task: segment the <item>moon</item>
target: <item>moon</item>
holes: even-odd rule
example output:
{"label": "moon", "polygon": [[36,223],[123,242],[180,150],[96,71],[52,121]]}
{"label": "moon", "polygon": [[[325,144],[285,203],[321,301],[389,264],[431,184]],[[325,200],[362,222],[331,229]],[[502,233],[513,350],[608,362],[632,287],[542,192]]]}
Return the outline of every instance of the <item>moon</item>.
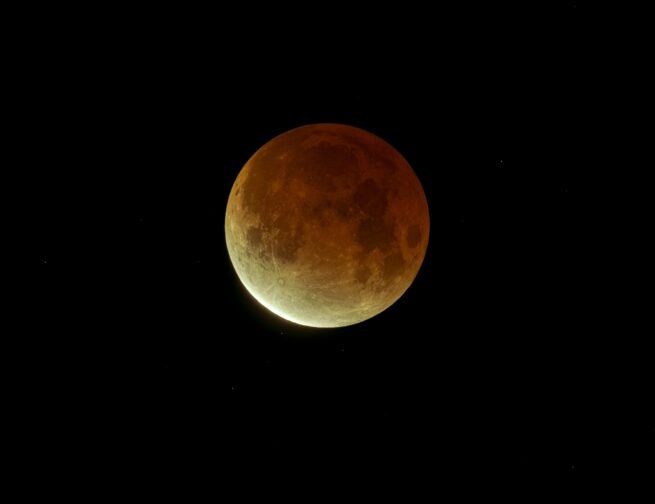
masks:
{"label": "moon", "polygon": [[380,313],[398,300],[413,282],[425,257],[429,235],[429,211],[422,185],[407,161],[390,145],[375,135],[355,127],[337,124],[313,124],[294,129],[275,137],[254,153],[237,176],[228,199],[225,222],[226,243],[230,259],[241,282],[256,300],[275,314],[297,324],[323,328],[347,326],[364,321]]}

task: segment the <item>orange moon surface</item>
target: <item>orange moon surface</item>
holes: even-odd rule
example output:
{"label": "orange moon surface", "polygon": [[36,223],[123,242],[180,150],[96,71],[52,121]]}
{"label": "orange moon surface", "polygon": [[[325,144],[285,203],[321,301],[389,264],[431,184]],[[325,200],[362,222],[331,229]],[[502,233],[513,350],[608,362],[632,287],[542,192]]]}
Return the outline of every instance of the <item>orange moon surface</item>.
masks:
{"label": "orange moon surface", "polygon": [[390,145],[375,135],[354,127],[336,124],[314,124],[293,129],[274,138],[260,148],[247,162],[238,175],[228,199],[225,223],[226,242],[230,258],[240,280],[255,299],[275,314],[298,324],[315,327],[337,327],[355,324],[377,315],[398,300],[415,279],[426,253],[429,235],[429,215],[427,201],[421,184],[408,162]]}

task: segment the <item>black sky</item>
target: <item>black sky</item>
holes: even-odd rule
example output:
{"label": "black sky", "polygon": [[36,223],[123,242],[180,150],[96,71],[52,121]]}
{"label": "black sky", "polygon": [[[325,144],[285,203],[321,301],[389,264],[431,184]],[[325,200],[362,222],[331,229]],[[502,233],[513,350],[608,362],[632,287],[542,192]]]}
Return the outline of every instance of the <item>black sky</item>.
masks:
{"label": "black sky", "polygon": [[[49,27],[51,36],[35,44],[25,90],[31,99],[26,122],[44,142],[27,151],[37,168],[36,329],[30,343],[40,373],[30,379],[36,391],[38,444],[51,460],[99,461],[104,470],[84,469],[91,479],[139,480],[161,490],[187,480],[218,495],[231,482],[244,480],[244,489],[266,489],[270,479],[289,489],[310,478],[315,494],[352,486],[374,494],[484,494],[494,488],[526,488],[527,495],[593,486],[603,479],[651,477],[655,422],[649,412],[651,369],[642,339],[618,300],[623,272],[615,263],[625,233],[613,195],[613,146],[606,141],[604,125],[608,112],[597,83],[604,42],[587,10],[570,1],[550,7],[503,5],[461,5],[357,9],[335,4],[301,12],[251,6],[252,14],[164,9],[89,14],[84,22]],[[313,330],[288,323],[261,309],[240,285],[227,256],[222,226],[228,193],[242,165],[264,142],[291,128],[313,122],[339,122],[363,128],[387,140],[407,158],[424,186],[431,212],[431,245],[415,283],[395,305],[371,321],[339,330]]]}

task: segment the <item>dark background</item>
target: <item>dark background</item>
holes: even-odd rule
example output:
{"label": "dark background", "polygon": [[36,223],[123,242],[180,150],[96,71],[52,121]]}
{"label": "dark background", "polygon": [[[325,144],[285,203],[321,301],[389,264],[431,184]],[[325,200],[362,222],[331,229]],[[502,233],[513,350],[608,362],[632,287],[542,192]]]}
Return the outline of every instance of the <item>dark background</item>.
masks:
{"label": "dark background", "polygon": [[[34,387],[34,416],[27,415],[47,467],[73,462],[100,490],[134,480],[158,489],[187,485],[221,494],[230,483],[243,480],[242,490],[294,487],[314,481],[313,493],[352,486],[373,494],[463,495],[526,487],[527,494],[651,476],[655,422],[650,412],[652,369],[643,338],[625,302],[627,228],[619,210],[617,146],[606,133],[612,111],[603,64],[611,50],[611,35],[598,29],[589,10],[572,2],[527,7],[504,3],[482,6],[461,2],[430,7],[328,5],[290,9],[249,5],[240,12],[153,9],[79,13],[40,13],[41,37],[24,39],[33,56],[24,63],[25,127],[41,140],[24,152],[36,185],[36,308],[28,342],[38,372],[26,378]],[[431,212],[430,248],[415,283],[395,305],[370,321],[337,330],[316,330],[287,323],[262,309],[240,285],[226,253],[223,225],[227,197],[240,168],[263,143],[288,129],[314,122],[338,122],[361,127],[387,140],[405,156],[423,183]]]}

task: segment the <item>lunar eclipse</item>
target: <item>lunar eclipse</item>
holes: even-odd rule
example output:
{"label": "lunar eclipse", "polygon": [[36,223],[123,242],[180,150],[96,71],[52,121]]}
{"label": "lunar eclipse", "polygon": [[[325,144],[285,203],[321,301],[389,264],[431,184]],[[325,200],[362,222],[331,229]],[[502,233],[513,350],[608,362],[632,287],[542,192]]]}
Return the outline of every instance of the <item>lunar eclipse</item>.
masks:
{"label": "lunar eclipse", "polygon": [[429,235],[429,215],[427,201],[421,184],[408,162],[390,145],[375,135],[358,128],[336,124],[313,124],[294,129],[278,136],[261,147],[247,162],[234,182],[228,201],[225,222],[226,244],[231,261],[241,282],[257,301],[277,315],[301,325],[316,327],[340,327],[359,323],[380,313],[399,299],[415,279],[426,253]]}

